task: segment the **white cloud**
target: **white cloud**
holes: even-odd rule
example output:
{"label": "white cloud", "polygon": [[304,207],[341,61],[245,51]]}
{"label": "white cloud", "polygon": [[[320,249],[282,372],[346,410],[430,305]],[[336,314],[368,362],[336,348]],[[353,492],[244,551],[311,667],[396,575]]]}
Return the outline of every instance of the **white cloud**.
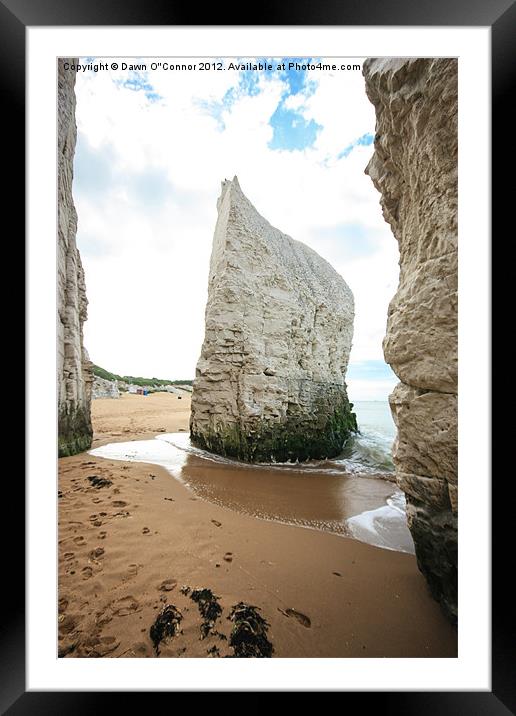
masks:
{"label": "white cloud", "polygon": [[[385,329],[387,306],[397,284],[397,245],[381,215],[378,195],[364,170],[373,147],[357,146],[346,159],[334,160],[338,153],[366,132],[374,133],[374,111],[366,97],[360,72],[308,73],[318,86],[312,95],[291,95],[286,104],[323,127],[313,146],[302,151],[279,151],[268,148],[273,134],[269,121],[288,85],[277,77],[260,79],[260,93],[251,96],[236,92],[233,104],[221,109],[219,119],[202,108],[213,102],[221,103],[228,90],[238,84],[238,73],[232,72],[150,72],[148,78],[161,100],[149,103],[144,91],[135,91],[113,83],[113,73],[79,74],[76,88],[79,143],[87,143],[99,157],[108,157],[113,170],[109,185],[100,195],[89,190],[96,176],[78,177],[81,190],[75,192],[79,219],[78,243],[83,256],[90,307],[84,338],[93,361],[115,372],[174,378],[192,378],[202,341],[207,275],[220,181],[238,174],[243,190],[261,213],[275,226],[312,247],[331,262],[353,289],[356,305],[355,335],[352,360],[382,359],[381,342]],[[348,257],[343,243],[323,232],[344,224],[359,224],[376,238],[369,254]],[[152,182],[145,182],[151,171],[166,180],[165,195],[152,202]],[[88,170],[79,163],[75,173]]]}

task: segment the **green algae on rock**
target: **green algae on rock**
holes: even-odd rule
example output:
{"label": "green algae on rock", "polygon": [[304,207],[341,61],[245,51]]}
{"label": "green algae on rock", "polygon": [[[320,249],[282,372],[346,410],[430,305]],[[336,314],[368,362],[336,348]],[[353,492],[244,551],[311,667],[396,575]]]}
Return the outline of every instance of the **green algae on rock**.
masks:
{"label": "green algae on rock", "polygon": [[89,449],[91,446],[93,434],[89,410],[85,407],[79,406],[79,407],[68,409],[64,408],[59,415],[58,426],[58,453],[59,457],[67,457]]}

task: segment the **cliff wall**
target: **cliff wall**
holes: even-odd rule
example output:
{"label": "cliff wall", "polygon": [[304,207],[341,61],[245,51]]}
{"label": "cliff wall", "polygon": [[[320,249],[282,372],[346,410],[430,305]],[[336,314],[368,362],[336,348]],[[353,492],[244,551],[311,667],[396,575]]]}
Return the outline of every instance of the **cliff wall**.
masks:
{"label": "cliff wall", "polygon": [[389,306],[386,336],[383,345],[385,358],[401,381],[390,396],[391,408],[398,432],[393,451],[398,484],[406,494],[408,523],[414,540],[419,567],[426,577],[432,592],[450,619],[456,620],[457,614],[457,288],[458,261],[457,246],[457,61],[453,59],[368,59],[363,66],[367,94],[376,111],[375,150],[366,170],[380,194],[383,214],[399,244],[400,274],[398,289]]}

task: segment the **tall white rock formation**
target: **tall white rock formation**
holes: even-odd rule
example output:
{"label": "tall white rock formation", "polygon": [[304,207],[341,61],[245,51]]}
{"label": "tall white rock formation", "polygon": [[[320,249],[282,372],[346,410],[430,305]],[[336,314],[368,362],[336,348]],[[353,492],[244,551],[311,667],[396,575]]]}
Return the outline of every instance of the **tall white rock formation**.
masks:
{"label": "tall white rock formation", "polygon": [[90,413],[92,374],[90,361],[83,344],[83,324],[87,317],[87,303],[84,275],[80,255],[76,245],[77,215],[72,196],[73,162],[76,142],[75,99],[74,89],[76,74],[72,69],[65,70],[65,63],[75,62],[72,58],[58,59],[58,246],[57,250],[58,270],[58,341],[57,352],[58,418],[58,456],[71,455],[91,447],[92,430]]}
{"label": "tall white rock formation", "polygon": [[398,433],[393,452],[398,484],[406,493],[408,523],[414,539],[419,567],[426,577],[433,593],[453,621],[457,615],[457,206],[457,61],[453,59],[368,59],[363,66],[367,94],[376,111],[375,151],[366,170],[381,195],[383,214],[399,244],[400,256],[400,276],[398,290],[390,304],[384,348],[385,358],[401,381],[389,398]]}
{"label": "tall white rock formation", "polygon": [[354,305],[352,293],[340,275],[314,251],[271,226],[256,210],[243,193],[236,178],[222,183],[210,265],[208,299],[205,316],[205,337],[193,387],[190,430],[192,441],[214,452],[250,461],[291,461],[333,456],[339,453],[350,432],[356,430],[356,420],[347,397],[345,379],[353,333]]}

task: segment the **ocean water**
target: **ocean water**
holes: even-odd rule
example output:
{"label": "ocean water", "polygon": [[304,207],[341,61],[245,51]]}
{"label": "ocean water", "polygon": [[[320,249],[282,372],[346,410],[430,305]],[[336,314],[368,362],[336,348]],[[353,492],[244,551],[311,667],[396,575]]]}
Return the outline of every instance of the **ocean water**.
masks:
{"label": "ocean water", "polygon": [[360,431],[345,447],[342,454],[333,459],[283,464],[275,463],[249,464],[212,454],[191,444],[188,433],[158,434],[154,440],[110,444],[91,450],[90,454],[109,459],[154,463],[165,467],[171,475],[200,497],[230,509],[260,518],[336,533],[386,549],[414,553],[414,546],[406,524],[404,495],[393,482],[393,466],[390,454],[395,428],[387,402],[357,402],[354,407]]}
{"label": "ocean water", "polygon": [[357,416],[357,421],[360,433],[349,440],[339,460],[351,473],[372,473],[383,472],[390,473],[395,471],[391,455],[392,445],[396,434],[396,430],[387,400],[383,401],[357,401],[354,405],[353,409]]}

